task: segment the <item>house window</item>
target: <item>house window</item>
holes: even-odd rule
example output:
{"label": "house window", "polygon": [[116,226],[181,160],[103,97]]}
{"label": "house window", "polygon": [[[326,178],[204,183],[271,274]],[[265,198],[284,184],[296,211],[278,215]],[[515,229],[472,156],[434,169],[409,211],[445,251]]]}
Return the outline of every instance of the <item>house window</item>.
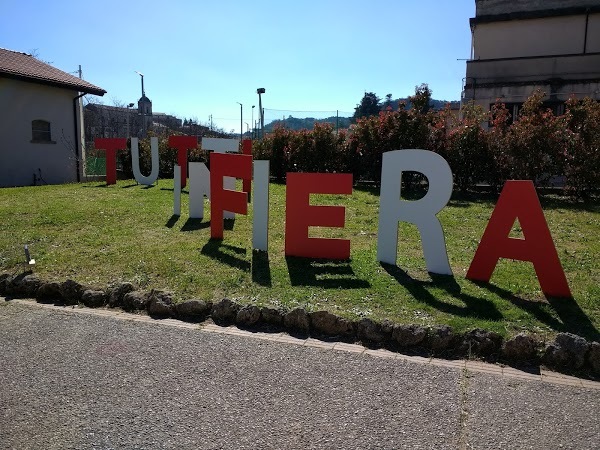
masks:
{"label": "house window", "polygon": [[55,143],[51,138],[51,126],[50,122],[43,120],[32,120],[32,143]]}

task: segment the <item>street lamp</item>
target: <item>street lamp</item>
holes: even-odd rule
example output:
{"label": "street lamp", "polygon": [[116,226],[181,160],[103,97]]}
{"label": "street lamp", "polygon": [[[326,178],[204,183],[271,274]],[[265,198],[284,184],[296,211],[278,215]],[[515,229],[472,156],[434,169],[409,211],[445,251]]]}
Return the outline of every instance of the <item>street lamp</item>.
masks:
{"label": "street lamp", "polygon": [[142,97],[146,96],[145,95],[144,88],[144,76],[141,72],[137,71],[133,71],[136,73],[141,76],[141,81]]}
{"label": "street lamp", "polygon": [[[255,105],[252,105],[252,119],[251,123],[253,124],[253,128],[254,126],[254,111]],[[254,127],[252,133],[252,138],[254,138],[255,129]]]}
{"label": "street lamp", "polygon": [[262,107],[261,93],[262,95],[266,92],[265,88],[257,88],[257,93],[259,97],[259,109],[261,128],[261,138],[265,137],[264,136],[264,110]]}
{"label": "street lamp", "polygon": [[235,102],[240,105],[240,143],[243,139],[243,107],[242,103],[238,102]]}
{"label": "street lamp", "polygon": [[[143,106],[142,106],[141,110],[142,120],[142,127],[143,137],[145,137],[146,133],[145,111],[145,110]],[[144,75],[140,72],[136,70],[137,71],[133,71],[139,75],[140,75],[141,79],[141,84],[142,96],[141,100],[145,102],[144,97],[145,97],[144,82]]]}

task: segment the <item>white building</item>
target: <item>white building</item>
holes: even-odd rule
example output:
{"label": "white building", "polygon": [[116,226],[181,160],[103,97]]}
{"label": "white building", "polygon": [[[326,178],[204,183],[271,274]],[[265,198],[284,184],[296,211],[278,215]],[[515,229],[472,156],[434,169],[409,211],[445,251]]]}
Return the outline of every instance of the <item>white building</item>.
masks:
{"label": "white building", "polygon": [[80,181],[82,174],[82,158],[83,132],[80,99],[83,94],[92,94],[102,96],[106,91],[94,85],[53,67],[27,54],[0,48],[0,187],[42,184],[55,184]]}

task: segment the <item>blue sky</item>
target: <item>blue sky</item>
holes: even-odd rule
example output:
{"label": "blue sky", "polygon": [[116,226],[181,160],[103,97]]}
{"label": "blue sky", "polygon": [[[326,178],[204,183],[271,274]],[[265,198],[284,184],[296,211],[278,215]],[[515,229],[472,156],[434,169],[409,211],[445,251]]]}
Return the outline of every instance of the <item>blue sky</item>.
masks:
{"label": "blue sky", "polygon": [[240,108],[236,101],[243,104],[244,122],[251,123],[251,106],[256,105],[254,119],[258,116],[257,88],[264,86],[263,105],[269,115],[301,117],[307,115],[296,111],[352,111],[365,92],[374,92],[382,98],[389,92],[397,99],[414,93],[415,84],[428,83],[436,99],[459,100],[466,59],[470,56],[470,32],[468,20],[475,12],[475,0],[304,0],[295,2],[262,0],[248,1],[231,0],[158,2],[118,1],[70,1],[0,0],[0,47],[29,53],[35,50],[41,59],[64,71],[75,72],[81,64],[84,78],[109,92],[100,100],[105,104],[137,102],[141,94],[140,79],[135,70],[144,73],[146,95],[153,101],[153,110],[207,122],[210,114],[215,124],[226,130],[239,130]]}

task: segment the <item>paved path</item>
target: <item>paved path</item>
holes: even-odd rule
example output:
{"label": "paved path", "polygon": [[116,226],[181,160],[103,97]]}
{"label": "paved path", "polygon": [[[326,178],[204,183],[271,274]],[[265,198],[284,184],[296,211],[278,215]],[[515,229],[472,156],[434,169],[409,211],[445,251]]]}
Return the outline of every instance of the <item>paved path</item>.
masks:
{"label": "paved path", "polygon": [[342,448],[349,449],[442,448],[556,448],[591,449],[600,447],[600,385],[588,382],[573,386],[573,380],[548,373],[535,379],[492,366],[405,358],[383,352],[368,352],[359,347],[293,339],[284,335],[267,335],[209,326],[202,328],[172,320],[154,321],[144,316],[116,314],[112,311],[49,307],[23,301],[4,302],[0,297],[0,448],[40,448],[114,449],[120,448],[283,449]]}

